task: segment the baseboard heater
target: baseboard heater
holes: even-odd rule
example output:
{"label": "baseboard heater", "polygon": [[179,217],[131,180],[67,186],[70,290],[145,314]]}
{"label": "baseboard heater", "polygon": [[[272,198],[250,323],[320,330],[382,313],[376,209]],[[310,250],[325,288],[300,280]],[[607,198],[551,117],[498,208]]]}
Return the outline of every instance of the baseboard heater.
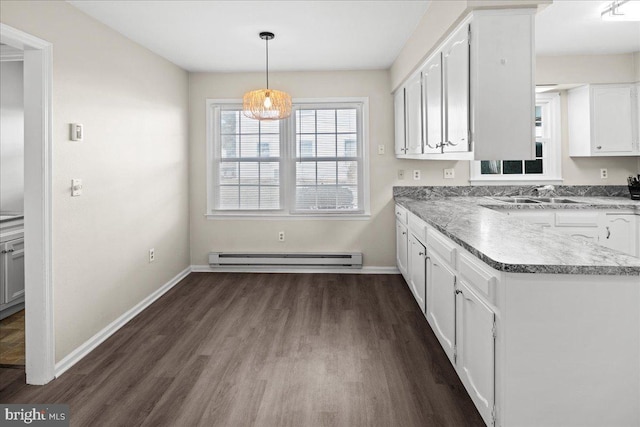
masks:
{"label": "baseboard heater", "polygon": [[209,265],[212,267],[238,267],[247,266],[270,267],[277,267],[281,266],[294,267],[335,268],[362,268],[362,253],[242,253],[220,252],[209,253]]}

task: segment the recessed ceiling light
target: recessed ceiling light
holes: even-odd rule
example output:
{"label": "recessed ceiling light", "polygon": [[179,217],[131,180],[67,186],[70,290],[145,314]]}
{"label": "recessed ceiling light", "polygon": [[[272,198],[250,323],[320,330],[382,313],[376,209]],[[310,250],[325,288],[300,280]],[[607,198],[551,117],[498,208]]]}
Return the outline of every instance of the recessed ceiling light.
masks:
{"label": "recessed ceiling light", "polygon": [[640,21],[640,1],[634,0],[615,0],[604,9],[601,13],[602,20],[609,21]]}

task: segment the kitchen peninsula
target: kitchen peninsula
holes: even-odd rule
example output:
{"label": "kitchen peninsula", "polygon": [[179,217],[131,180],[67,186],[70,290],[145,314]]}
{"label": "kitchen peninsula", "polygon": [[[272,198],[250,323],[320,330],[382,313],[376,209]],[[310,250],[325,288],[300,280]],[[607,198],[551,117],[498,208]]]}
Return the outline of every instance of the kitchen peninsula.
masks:
{"label": "kitchen peninsula", "polygon": [[[538,197],[530,187],[395,187],[394,191],[397,238],[397,263],[422,311],[486,423],[490,425],[639,425],[640,419],[640,259],[636,257],[640,230],[640,203],[624,197],[627,187],[559,187],[545,197]],[[627,254],[604,246],[617,235],[623,236]]]}

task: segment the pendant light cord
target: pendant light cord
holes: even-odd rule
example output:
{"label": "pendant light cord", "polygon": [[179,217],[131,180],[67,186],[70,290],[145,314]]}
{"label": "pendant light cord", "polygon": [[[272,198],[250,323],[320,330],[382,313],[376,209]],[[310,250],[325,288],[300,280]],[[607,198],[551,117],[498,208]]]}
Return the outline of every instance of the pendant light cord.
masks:
{"label": "pendant light cord", "polygon": [[269,38],[265,39],[266,43],[266,88],[269,89],[269,61],[268,48],[268,44]]}

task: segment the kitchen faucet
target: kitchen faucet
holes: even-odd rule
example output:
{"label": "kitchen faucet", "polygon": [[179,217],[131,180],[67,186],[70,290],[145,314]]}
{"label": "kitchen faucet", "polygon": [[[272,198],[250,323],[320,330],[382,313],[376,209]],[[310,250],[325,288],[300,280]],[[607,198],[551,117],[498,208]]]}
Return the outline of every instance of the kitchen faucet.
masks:
{"label": "kitchen faucet", "polygon": [[555,190],[555,186],[553,185],[546,185],[538,188],[534,188],[532,191],[532,196],[538,196],[540,192],[548,192],[553,193]]}

